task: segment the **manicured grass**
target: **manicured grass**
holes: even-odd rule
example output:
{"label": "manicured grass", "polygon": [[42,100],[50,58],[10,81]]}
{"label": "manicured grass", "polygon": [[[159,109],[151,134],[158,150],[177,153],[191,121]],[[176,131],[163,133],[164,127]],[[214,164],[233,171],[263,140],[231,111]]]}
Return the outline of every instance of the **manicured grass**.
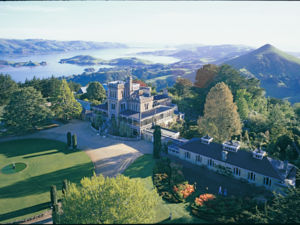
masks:
{"label": "manicured grass", "polygon": [[24,163],[17,163],[13,164],[10,164],[2,168],[1,172],[4,174],[11,174],[19,172],[25,169],[28,166]]}
{"label": "manicured grass", "polygon": [[[167,202],[162,199],[161,198],[157,207],[156,212],[155,222],[158,223],[204,223],[207,222],[191,215],[188,207],[188,203],[178,203],[176,204]],[[141,156],[126,169],[123,174],[131,178],[136,179],[141,179],[145,184],[147,188],[152,189],[154,188],[152,180],[152,171],[155,164],[155,160],[154,160],[152,155],[147,154],[142,156]],[[169,220],[170,212],[172,213],[172,220]]]}
{"label": "manicured grass", "polygon": [[19,220],[39,214],[49,208],[50,204],[50,185],[57,185],[58,194],[61,195],[62,181],[65,179],[77,183],[85,176],[92,176],[94,169],[93,164],[87,155],[81,151],[75,151],[66,149],[66,144],[58,141],[43,139],[25,139],[0,143],[0,169],[14,162],[26,163],[27,167],[23,170],[17,173],[11,174],[4,174],[0,171],[0,223],[5,223]]}

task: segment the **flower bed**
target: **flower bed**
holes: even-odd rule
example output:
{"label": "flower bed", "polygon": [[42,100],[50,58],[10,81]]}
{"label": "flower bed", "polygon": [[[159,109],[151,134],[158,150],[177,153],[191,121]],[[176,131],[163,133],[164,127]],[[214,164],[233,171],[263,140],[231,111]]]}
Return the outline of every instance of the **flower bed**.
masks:
{"label": "flower bed", "polygon": [[[190,185],[186,182],[184,182],[184,177],[182,172],[180,166],[174,163],[171,163],[169,159],[162,159],[157,162],[155,167],[153,170],[153,183],[156,187],[159,194],[164,199],[172,203],[178,203],[184,201],[194,190],[194,186]],[[174,191],[174,187],[175,187],[180,192]]]}
{"label": "flower bed", "polygon": [[199,197],[195,199],[195,204],[198,206],[203,206],[204,202],[206,202],[210,200],[215,199],[215,195],[206,193],[199,196]]}
{"label": "flower bed", "polygon": [[195,189],[194,185],[191,185],[186,182],[184,182],[184,183],[176,185],[173,186],[173,191],[175,195],[179,200],[183,201],[195,191]]}

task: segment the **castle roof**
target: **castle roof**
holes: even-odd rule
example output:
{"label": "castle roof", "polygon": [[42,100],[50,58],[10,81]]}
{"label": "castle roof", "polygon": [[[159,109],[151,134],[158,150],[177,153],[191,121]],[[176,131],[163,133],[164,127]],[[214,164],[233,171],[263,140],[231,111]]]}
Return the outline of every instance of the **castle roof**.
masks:
{"label": "castle roof", "polygon": [[167,98],[169,98],[169,96],[164,94],[159,94],[161,95],[156,95],[154,96],[154,100],[159,100]]}
{"label": "castle roof", "polygon": [[[159,106],[159,107],[146,111],[142,112],[141,119],[154,116],[156,114],[161,113],[168,110],[172,109],[172,107],[164,106]],[[135,119],[139,119],[139,112],[137,112],[130,110],[126,110],[122,112],[121,111],[120,115],[130,117]]]}

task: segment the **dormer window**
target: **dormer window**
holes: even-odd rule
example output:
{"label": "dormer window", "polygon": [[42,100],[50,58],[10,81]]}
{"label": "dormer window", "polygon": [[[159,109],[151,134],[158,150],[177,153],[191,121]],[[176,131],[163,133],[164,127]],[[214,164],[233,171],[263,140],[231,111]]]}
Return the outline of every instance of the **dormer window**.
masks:
{"label": "dormer window", "polygon": [[233,152],[237,152],[237,151],[240,147],[240,143],[238,141],[234,141],[230,140],[231,141],[227,141],[222,144],[223,150],[225,150]]}
{"label": "dormer window", "polygon": [[262,160],[263,158],[266,154],[266,152],[261,150],[262,149],[256,149],[252,152],[254,153],[252,153],[254,158]]}
{"label": "dormer window", "polygon": [[213,138],[207,135],[205,137],[204,135],[201,139],[201,143],[206,144],[210,144],[212,142]]}

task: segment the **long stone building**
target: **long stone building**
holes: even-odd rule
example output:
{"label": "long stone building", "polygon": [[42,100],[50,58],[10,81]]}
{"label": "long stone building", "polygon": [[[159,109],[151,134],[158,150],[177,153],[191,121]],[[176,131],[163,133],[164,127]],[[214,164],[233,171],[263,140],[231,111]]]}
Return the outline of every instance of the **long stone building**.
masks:
{"label": "long stone building", "polygon": [[139,83],[133,83],[131,75],[126,80],[126,82],[122,81],[108,82],[107,99],[105,103],[91,108],[95,113],[100,112],[110,120],[114,119],[117,121],[121,121],[126,123],[132,131],[133,135],[137,136],[141,136],[145,130],[150,129],[154,123],[159,125],[163,124],[167,125],[176,119],[184,115],[177,111],[177,106],[171,103],[171,99],[165,89],[163,94],[152,96],[151,93],[151,87],[141,87]]}
{"label": "long stone building", "polygon": [[240,144],[236,141],[227,141],[222,144],[212,142],[214,138],[207,136],[200,138],[195,138],[180,144],[173,144],[168,147],[168,153],[182,159],[194,164],[206,166],[207,168],[215,171],[219,170],[224,172],[226,171],[235,178],[244,180],[259,186],[263,186],[272,191],[278,191],[280,192],[284,190],[288,187],[295,187],[295,184],[297,168],[286,161],[285,162],[267,157],[266,152],[259,149],[252,151],[240,150]]}

